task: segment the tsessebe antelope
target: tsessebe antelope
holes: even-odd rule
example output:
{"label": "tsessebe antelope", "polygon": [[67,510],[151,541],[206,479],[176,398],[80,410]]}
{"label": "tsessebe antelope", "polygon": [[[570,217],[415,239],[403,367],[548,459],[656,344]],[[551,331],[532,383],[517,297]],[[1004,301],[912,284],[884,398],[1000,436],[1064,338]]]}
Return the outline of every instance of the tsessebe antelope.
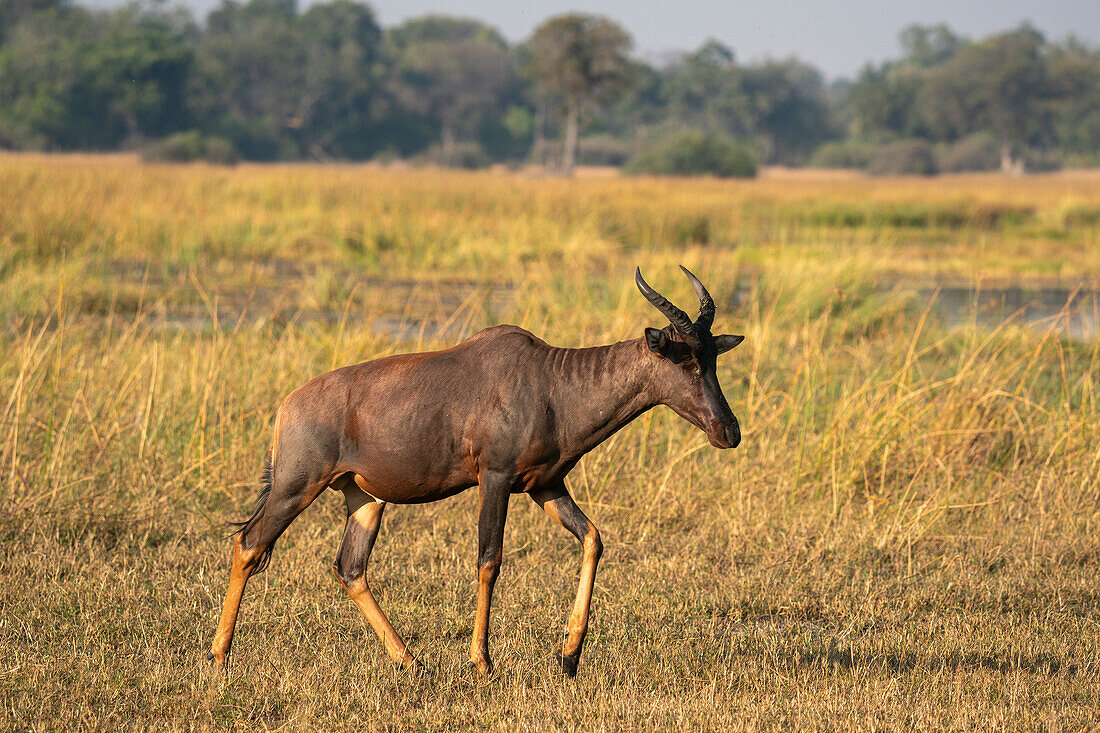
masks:
{"label": "tsessebe antelope", "polygon": [[741,343],[743,336],[710,334],[716,305],[701,281],[682,267],[699,298],[701,311],[695,321],[646,284],[638,269],[634,278],[640,291],[671,323],[662,329],[647,328],[641,338],[603,346],[576,349],[552,347],[521,328],[505,325],[486,329],[448,350],[387,357],[339,369],[315,378],[287,396],[277,413],[274,439],[259,506],[235,534],[229,586],[209,657],[217,667],[225,667],[247,578],[266,569],[274,544],[286,527],[328,487],[344,493],[348,517],[333,570],[381,640],[389,656],[402,667],[419,672],[420,665],[378,605],[367,583],[366,569],[386,505],[434,502],[478,485],[480,501],[478,528],[478,602],[470,651],[471,663],[485,675],[493,671],[487,642],[491,599],[502,561],[502,538],[510,494],[525,493],[583,544],[583,563],[565,644],[559,656],[564,673],[575,676],[587,629],[594,579],[603,548],[599,532],[568,494],[564,479],[580,458],[628,423],[656,405],[666,405],[704,432],[714,447],[733,448],[742,440],[738,423],[721,390],[716,371],[716,357]]}

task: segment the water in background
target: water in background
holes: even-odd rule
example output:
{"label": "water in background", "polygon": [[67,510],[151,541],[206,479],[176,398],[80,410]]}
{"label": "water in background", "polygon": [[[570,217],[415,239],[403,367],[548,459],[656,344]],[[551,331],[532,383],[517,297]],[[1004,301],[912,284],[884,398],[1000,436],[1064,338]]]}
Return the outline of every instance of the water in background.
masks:
{"label": "water in background", "polygon": [[977,326],[983,328],[995,328],[1006,323],[1019,325],[1039,333],[1052,332],[1063,337],[1084,342],[1095,341],[1100,333],[1100,290],[1047,287],[1032,289],[1017,286],[1001,287],[952,287],[918,289],[918,300],[923,307],[931,301],[931,310],[946,327]]}

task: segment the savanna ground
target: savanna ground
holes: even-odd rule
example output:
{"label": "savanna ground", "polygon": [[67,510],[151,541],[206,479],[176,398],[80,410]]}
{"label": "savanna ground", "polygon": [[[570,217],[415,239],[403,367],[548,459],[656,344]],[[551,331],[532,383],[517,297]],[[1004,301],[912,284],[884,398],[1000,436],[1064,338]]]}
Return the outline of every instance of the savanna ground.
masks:
{"label": "savanna ground", "polygon": [[[1056,326],[947,317],[919,294],[942,283],[1095,288],[1100,277],[1100,176],[894,180],[832,177],[776,177],[747,182],[591,178],[566,181],[509,174],[302,166],[159,167],[121,158],[0,157],[0,713],[3,729],[118,728],[594,729],[1088,729],[1100,725],[1100,356],[1095,338],[1067,340]],[[593,622],[578,678],[562,679],[553,660],[575,588],[580,548],[525,497],[513,497],[492,623],[496,676],[484,680],[465,667],[476,592],[476,490],[430,506],[390,507],[370,572],[381,603],[435,677],[422,680],[397,672],[329,569],[344,521],[340,496],[324,494],[277,543],[272,566],[247,589],[229,676],[210,675],[204,660],[228,577],[227,521],[245,517],[254,501],[277,403],[290,389],[331,367],[393,353],[449,345],[487,324],[514,322],[559,345],[590,345],[635,337],[661,319],[633,288],[633,266],[641,265],[650,283],[692,312],[695,307],[676,263],[694,268],[720,301],[716,329],[748,336],[720,365],[720,377],[745,434],[739,450],[715,451],[700,432],[658,407],[588,456],[571,475],[571,491],[603,532],[607,549],[596,584]]]}

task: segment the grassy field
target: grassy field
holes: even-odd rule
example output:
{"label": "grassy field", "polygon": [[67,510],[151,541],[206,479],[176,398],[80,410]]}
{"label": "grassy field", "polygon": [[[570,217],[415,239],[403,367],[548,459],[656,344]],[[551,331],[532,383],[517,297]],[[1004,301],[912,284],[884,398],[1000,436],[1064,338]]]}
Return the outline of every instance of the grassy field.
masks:
{"label": "grassy field", "polygon": [[[1100,282],[1100,175],[899,179],[778,175],[748,182],[596,178],[571,180],[357,166],[153,166],[127,158],[0,156],[0,659],[0,729],[502,729],[1096,729],[1100,720],[1100,346],[1019,322],[954,326],[916,293],[943,283],[1094,289]],[[647,414],[589,455],[570,476],[571,490],[608,545],[596,583],[593,623],[577,679],[562,679],[553,663],[580,567],[579,546],[525,497],[513,497],[491,626],[496,676],[484,680],[465,667],[476,594],[476,491],[431,505],[390,508],[370,567],[379,601],[435,676],[424,680],[393,671],[376,639],[330,571],[344,519],[340,496],[326,493],[279,540],[270,569],[249,584],[228,676],[210,675],[204,660],[228,577],[227,521],[244,518],[256,498],[276,405],[296,385],[335,366],[394,353],[450,345],[488,324],[514,322],[559,345],[591,345],[635,337],[660,318],[633,288],[634,265],[664,294],[695,311],[679,262],[699,273],[720,302],[716,329],[748,337],[720,363],[720,378],[745,435],[740,449],[720,452],[664,407]]]}

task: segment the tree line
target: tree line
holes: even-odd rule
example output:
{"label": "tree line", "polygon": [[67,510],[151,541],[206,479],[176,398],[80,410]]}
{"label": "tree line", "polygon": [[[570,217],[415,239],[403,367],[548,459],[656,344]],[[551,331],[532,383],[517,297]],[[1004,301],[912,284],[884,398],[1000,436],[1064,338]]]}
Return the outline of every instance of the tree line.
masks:
{"label": "tree line", "polygon": [[632,38],[617,22],[598,16],[570,13],[548,19],[520,44],[509,44],[495,28],[475,20],[432,15],[382,29],[369,5],[353,0],[330,0],[301,9],[295,0],[225,0],[199,23],[185,10],[154,3],[98,12],[60,0],[0,0],[0,147],[27,150],[144,150],[148,155],[175,159],[334,160],[409,158],[469,168],[496,162],[543,164],[567,172],[577,163],[629,165],[638,170],[745,174],[758,163],[855,167],[890,173],[1029,168],[1095,164],[1100,150],[1100,51],[1072,38],[1052,43],[1028,25],[977,40],[963,39],[944,26],[910,26],[900,33],[901,57],[864,68],[855,79],[828,83],[817,69],[794,58],[741,64],[730,47],[712,40],[659,66],[632,57]]}

